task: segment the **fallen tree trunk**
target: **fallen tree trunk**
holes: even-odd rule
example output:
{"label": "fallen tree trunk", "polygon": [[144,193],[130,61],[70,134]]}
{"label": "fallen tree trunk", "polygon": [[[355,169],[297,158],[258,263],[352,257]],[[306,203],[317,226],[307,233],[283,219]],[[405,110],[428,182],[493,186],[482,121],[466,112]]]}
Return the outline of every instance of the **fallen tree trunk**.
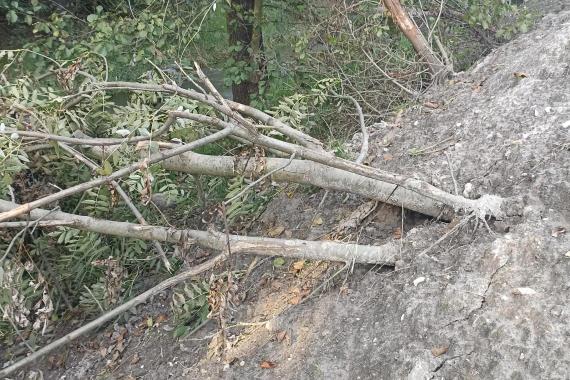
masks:
{"label": "fallen tree trunk", "polygon": [[[285,257],[349,262],[353,260],[360,263],[379,264],[393,266],[399,253],[397,243],[390,243],[380,246],[369,246],[329,241],[309,241],[294,239],[282,239],[228,235],[232,254],[252,254],[268,256],[281,256]],[[181,244],[195,243],[203,247],[220,251],[227,250],[226,235],[220,232],[176,229],[160,226],[153,226],[105,220],[61,212],[54,212],[42,209],[33,209],[29,214],[32,220],[56,220],[71,221],[69,227],[109,235],[155,241],[160,241]],[[21,205],[0,199],[0,211],[5,212],[15,209]]]}
{"label": "fallen tree trunk", "polygon": [[[114,172],[108,176],[100,177],[84,183],[79,184],[50,195],[22,205],[16,208],[6,211],[0,213],[0,222],[25,214],[36,208],[44,206],[64,198],[110,182],[120,178],[138,170],[147,168],[149,165],[157,163],[163,160],[226,137],[232,133],[231,129],[225,129],[205,137],[194,141],[186,145],[176,147],[170,150],[157,153],[153,155]],[[170,113],[168,124],[175,120],[175,116]]]}
{"label": "fallen tree trunk", "polygon": [[[306,160],[291,160],[283,158],[265,158],[264,165],[257,165],[263,168],[262,172],[254,170],[256,165],[252,160],[240,161],[238,157],[224,156],[211,156],[188,152],[181,155],[165,160],[161,164],[164,169],[198,175],[206,175],[224,177],[234,177],[238,175],[244,175],[248,177],[260,176],[273,171],[272,179],[279,182],[290,182],[315,186],[325,189],[352,193],[400,207],[404,204],[405,208],[430,216],[450,221],[454,214],[453,210],[441,203],[399,186],[380,181],[343,170]],[[91,151],[98,155],[100,150],[92,147]],[[139,146],[147,144],[139,142]]]}

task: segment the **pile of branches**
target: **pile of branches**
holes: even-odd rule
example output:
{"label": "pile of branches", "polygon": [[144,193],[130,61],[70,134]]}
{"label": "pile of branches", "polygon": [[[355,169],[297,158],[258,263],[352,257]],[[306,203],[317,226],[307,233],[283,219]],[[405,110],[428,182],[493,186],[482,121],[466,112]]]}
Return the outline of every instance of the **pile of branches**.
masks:
{"label": "pile of branches", "polygon": [[[232,255],[247,254],[392,265],[398,260],[399,247],[393,241],[379,246],[371,246],[329,241],[313,241],[232,235],[227,227],[222,231],[178,229],[172,227],[148,224],[127,193],[121,187],[120,180],[134,172],[147,170],[152,165],[160,165],[166,170],[201,175],[231,177],[239,173],[247,173],[254,181],[247,186],[252,187],[268,177],[277,182],[290,182],[314,185],[325,189],[348,192],[401,207],[443,220],[450,220],[459,214],[485,218],[502,218],[508,211],[509,200],[488,194],[476,200],[448,193],[426,182],[401,174],[389,172],[361,164],[368,150],[366,127],[361,116],[361,125],[364,137],[360,155],[356,161],[342,159],[326,151],[322,142],[258,109],[223,98],[196,63],[196,74],[203,84],[194,83],[194,88],[187,89],[166,81],[162,84],[100,81],[76,68],[55,71],[54,75],[85,78],[80,91],[65,97],[63,107],[72,107],[96,94],[119,90],[124,91],[162,93],[197,101],[215,112],[209,115],[176,110],[164,111],[168,114],[165,123],[148,136],[118,138],[94,138],[78,132],[72,137],[51,134],[47,131],[4,129],[1,134],[17,134],[28,141],[43,145],[47,141],[55,144],[91,169],[99,168],[89,157],[105,158],[118,147],[137,144],[141,158],[117,170],[24,204],[18,204],[11,200],[0,200],[0,228],[36,226],[63,226],[103,234],[152,241],[166,266],[169,262],[161,242],[185,245],[194,244],[221,252],[217,256],[169,279],[15,364],[1,371],[0,376],[6,375],[41,356],[114,318],[130,308],[145,301],[154,294],[212,268]],[[133,223],[102,219],[46,209],[55,202],[100,186],[112,186],[139,222]],[[226,138],[263,148],[269,155],[253,162],[230,156],[214,156],[195,153],[196,149]],[[207,127],[212,132],[187,144],[161,140],[178,120],[189,120]],[[151,144],[159,145],[159,151],[151,153]],[[272,137],[271,131],[278,132],[282,139]]]}

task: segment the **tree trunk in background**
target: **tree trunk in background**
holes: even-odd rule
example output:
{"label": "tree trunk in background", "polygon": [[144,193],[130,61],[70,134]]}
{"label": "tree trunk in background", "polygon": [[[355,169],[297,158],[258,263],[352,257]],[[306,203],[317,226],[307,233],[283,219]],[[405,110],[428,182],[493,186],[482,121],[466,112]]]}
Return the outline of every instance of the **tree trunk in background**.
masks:
{"label": "tree trunk in background", "polygon": [[247,78],[232,84],[232,90],[233,100],[236,102],[249,105],[251,100],[252,95],[256,95],[259,91],[259,81],[261,77],[264,65],[261,64],[263,60],[261,59],[263,42],[262,41],[261,21],[262,13],[262,0],[230,0],[227,16],[227,23],[229,38],[229,45],[235,49],[232,54],[235,64],[243,70],[247,70]]}
{"label": "tree trunk in background", "polygon": [[448,69],[432,51],[427,41],[419,29],[410,18],[399,0],[381,0],[389,12],[394,22],[406,37],[410,41],[418,55],[428,64],[430,72],[435,79],[443,78],[448,75]]}

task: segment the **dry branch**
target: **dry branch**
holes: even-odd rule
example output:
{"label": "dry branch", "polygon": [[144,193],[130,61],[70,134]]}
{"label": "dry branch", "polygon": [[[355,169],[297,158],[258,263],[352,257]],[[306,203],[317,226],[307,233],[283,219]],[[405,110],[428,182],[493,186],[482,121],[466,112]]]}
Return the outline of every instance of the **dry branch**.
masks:
{"label": "dry branch", "polygon": [[[363,263],[394,265],[399,253],[399,248],[397,244],[390,243],[380,246],[369,246],[329,241],[309,241],[294,239],[282,239],[229,235],[232,254],[252,254],[268,256],[276,255],[285,257],[349,262],[353,261]],[[42,209],[34,209],[29,212],[32,219],[73,221],[69,227],[108,235],[166,242],[181,244],[195,243],[203,247],[219,251],[226,251],[227,247],[224,234],[213,231],[183,230],[159,226],[144,225],[98,219],[90,217],[60,212],[54,212]],[[5,200],[0,200],[0,211],[8,212],[21,206]]]}
{"label": "dry branch", "polygon": [[[424,181],[414,178],[363,165],[331,155],[272,138],[264,135],[250,136],[245,129],[237,127],[233,129],[233,134],[261,146],[274,149],[313,161],[328,166],[398,186],[416,193],[421,196],[446,205],[457,211],[475,212],[480,217],[490,216],[502,218],[504,214],[503,206],[505,199],[492,195],[486,195],[476,200],[468,199],[461,196],[448,193]],[[185,118],[219,128],[228,128],[235,125],[213,117],[197,114],[176,111],[171,113],[177,117]],[[408,209],[408,202],[404,200],[401,205]],[[388,202],[386,198],[383,202]]]}
{"label": "dry branch", "polygon": [[87,324],[56,340],[25,358],[0,371],[0,378],[10,375],[19,369],[38,360],[45,355],[66,344],[114,319],[130,309],[146,301],[153,296],[184,281],[191,279],[199,274],[211,269],[217,264],[227,258],[223,253],[207,261],[188,270],[170,278],[119,306]]}
{"label": "dry branch", "polygon": [[[274,172],[271,176],[274,181],[281,182],[290,182],[311,185],[330,190],[348,192],[401,207],[403,203],[406,208],[423,214],[448,220],[453,216],[453,211],[441,203],[399,186],[376,180],[343,170],[307,160],[293,160],[282,158],[265,158],[262,172],[255,171],[255,163],[243,161],[231,156],[211,156],[188,152],[161,162],[163,169],[183,172],[195,175],[206,175],[224,177],[233,177],[237,175],[244,175],[248,177]],[[96,147],[90,151],[99,156],[101,154]]]}
{"label": "dry branch", "polygon": [[[91,92],[103,89],[124,89],[136,91],[165,92],[195,100],[210,106],[228,117],[232,117],[232,114],[227,112],[224,106],[219,104],[213,96],[209,96],[190,89],[185,89],[174,84],[165,84],[159,85],[128,82],[101,82],[93,84],[97,87],[85,92]],[[278,120],[255,108],[228,100],[225,101],[231,109],[253,118],[266,125],[272,126],[277,131],[297,142],[302,146],[318,150],[323,151],[323,144],[318,140]],[[72,96],[77,96],[84,93],[84,92]]]}
{"label": "dry branch", "polygon": [[62,142],[73,145],[82,144],[82,145],[101,146],[106,146],[126,144],[131,144],[143,141],[154,139],[167,131],[175,120],[172,118],[168,118],[164,125],[150,135],[148,136],[143,136],[120,138],[93,138],[83,139],[33,131],[26,131],[8,128],[3,131],[0,131],[0,134],[9,135],[16,133],[21,136],[35,138],[43,140]]}
{"label": "dry branch", "polygon": [[385,6],[388,10],[394,22],[411,43],[418,54],[428,65],[431,73],[434,77],[446,77],[448,70],[438,57],[434,54],[427,41],[419,29],[408,15],[406,11],[400,2],[400,0],[382,0]]}

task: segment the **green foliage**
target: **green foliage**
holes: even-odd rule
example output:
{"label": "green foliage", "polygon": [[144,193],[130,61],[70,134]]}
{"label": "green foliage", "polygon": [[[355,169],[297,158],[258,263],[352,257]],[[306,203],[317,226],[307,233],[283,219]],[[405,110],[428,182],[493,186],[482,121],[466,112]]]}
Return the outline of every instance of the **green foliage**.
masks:
{"label": "green foliage", "polygon": [[[21,140],[15,131],[12,135],[0,135],[0,197],[6,197],[9,192],[9,187],[12,183],[14,175],[27,168],[28,158],[25,152],[21,150]],[[4,123],[0,123],[0,133],[6,128]]]}
{"label": "green foliage", "polygon": [[474,27],[480,27],[485,30],[494,30],[496,37],[504,39],[509,39],[518,33],[527,31],[533,22],[533,18],[531,14],[523,9],[507,1],[501,0],[467,0],[464,6],[468,9],[465,13],[465,18],[469,24]]}
{"label": "green foliage", "polygon": [[174,291],[172,297],[171,306],[175,316],[175,320],[177,325],[174,331],[175,337],[182,337],[194,329],[208,319],[209,309],[208,299],[209,291],[209,287],[208,282],[192,281],[186,283]]}

